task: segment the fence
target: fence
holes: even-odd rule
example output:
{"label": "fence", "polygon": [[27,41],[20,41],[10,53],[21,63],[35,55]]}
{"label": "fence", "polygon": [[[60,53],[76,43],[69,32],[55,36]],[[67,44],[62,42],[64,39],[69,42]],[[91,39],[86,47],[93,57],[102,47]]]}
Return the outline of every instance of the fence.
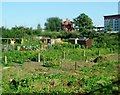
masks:
{"label": "fence", "polygon": [[[95,63],[105,59],[106,61],[108,60],[102,57],[105,53],[103,50],[95,49],[97,50],[83,49],[67,49],[62,51],[60,50],[49,50],[49,49],[45,51],[44,50],[36,51],[32,50],[34,51],[22,51],[24,52],[16,51],[20,49],[20,48],[21,47],[17,48],[17,50],[6,52],[4,53],[3,51],[3,60],[2,62],[6,64],[11,62],[18,63],[23,63],[29,61],[27,60],[36,62],[41,63],[45,64],[44,65],[48,64],[46,65],[53,63],[53,64],[57,64],[61,65],[65,63],[65,61],[66,59],[68,63],[71,63],[71,67],[72,65],[75,70],[78,68],[80,62],[81,63],[89,63],[87,62],[92,63],[90,62]],[[106,54],[112,53],[111,52],[109,49]]]}

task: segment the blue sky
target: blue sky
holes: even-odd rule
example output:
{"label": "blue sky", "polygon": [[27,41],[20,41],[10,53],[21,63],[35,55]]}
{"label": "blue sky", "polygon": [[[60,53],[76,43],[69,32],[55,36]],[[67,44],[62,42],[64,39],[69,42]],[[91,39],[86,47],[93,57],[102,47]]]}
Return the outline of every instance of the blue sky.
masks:
{"label": "blue sky", "polygon": [[7,27],[10,28],[16,25],[21,25],[23,26],[36,28],[38,23],[40,23],[43,28],[47,18],[52,17],[58,17],[64,20],[67,18],[70,18],[68,19],[72,20],[78,16],[82,13],[84,13],[88,15],[93,21],[94,25],[104,25],[104,21],[103,16],[106,15],[113,15],[118,13],[118,3],[116,2],[3,2],[2,5],[2,25]]}

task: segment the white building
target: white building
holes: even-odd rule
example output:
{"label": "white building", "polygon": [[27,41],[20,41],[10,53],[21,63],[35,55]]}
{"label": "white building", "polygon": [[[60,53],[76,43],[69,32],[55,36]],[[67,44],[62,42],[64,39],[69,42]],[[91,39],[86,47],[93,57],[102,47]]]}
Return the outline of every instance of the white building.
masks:
{"label": "white building", "polygon": [[120,31],[120,14],[116,15],[112,15],[104,16],[104,30],[107,31],[111,31],[116,32]]}
{"label": "white building", "polygon": [[95,25],[94,30],[97,31],[103,31],[104,29],[104,27],[99,25]]}
{"label": "white building", "polygon": [[104,16],[104,30],[108,32],[109,31],[116,32],[120,31],[120,0],[118,3],[118,14],[116,15],[112,15]]}

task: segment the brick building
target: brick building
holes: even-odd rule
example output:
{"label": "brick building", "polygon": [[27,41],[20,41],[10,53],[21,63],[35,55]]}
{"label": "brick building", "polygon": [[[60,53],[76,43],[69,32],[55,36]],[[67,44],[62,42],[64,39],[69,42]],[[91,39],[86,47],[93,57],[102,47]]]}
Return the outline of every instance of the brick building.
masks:
{"label": "brick building", "polygon": [[74,23],[67,18],[66,21],[63,21],[62,19],[61,26],[62,30],[69,31],[74,31]]}

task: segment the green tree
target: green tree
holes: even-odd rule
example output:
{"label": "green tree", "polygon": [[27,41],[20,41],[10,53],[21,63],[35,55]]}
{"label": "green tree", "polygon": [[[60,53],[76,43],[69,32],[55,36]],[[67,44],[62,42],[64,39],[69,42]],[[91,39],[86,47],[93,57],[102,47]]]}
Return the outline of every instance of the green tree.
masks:
{"label": "green tree", "polygon": [[40,24],[37,25],[37,30],[40,30],[41,32],[42,29]]}
{"label": "green tree", "polygon": [[81,14],[76,18],[74,19],[75,27],[79,32],[83,32],[84,35],[87,31],[89,31],[93,29],[93,23],[91,18],[86,15],[86,14],[83,13]]}
{"label": "green tree", "polygon": [[110,31],[112,31],[112,21],[110,21],[108,25],[108,26],[107,30]]}
{"label": "green tree", "polygon": [[33,30],[33,34],[39,36],[41,35],[42,29],[40,24],[38,24],[37,27],[37,29]]}
{"label": "green tree", "polygon": [[29,31],[29,29],[24,27],[25,26],[14,26],[16,27],[12,27],[10,31],[12,35],[12,38],[21,38],[25,37],[26,34],[30,34],[28,33]]}
{"label": "green tree", "polygon": [[59,31],[61,28],[61,19],[57,17],[50,17],[49,19],[48,17],[46,24],[45,22],[45,26],[46,30],[55,31]]}

